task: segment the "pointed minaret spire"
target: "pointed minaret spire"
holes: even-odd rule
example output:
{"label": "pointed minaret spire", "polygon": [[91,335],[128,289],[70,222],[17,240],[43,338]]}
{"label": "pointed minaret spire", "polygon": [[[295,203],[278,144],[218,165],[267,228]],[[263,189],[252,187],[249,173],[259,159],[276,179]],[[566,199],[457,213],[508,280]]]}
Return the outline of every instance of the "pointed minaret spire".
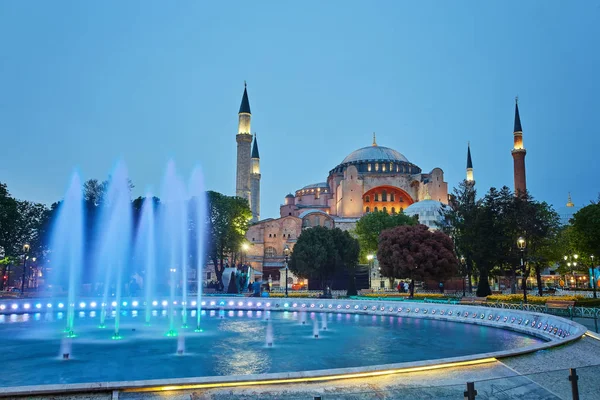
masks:
{"label": "pointed minaret spire", "polygon": [[515,195],[524,194],[527,192],[526,184],[525,161],[526,151],[523,144],[523,135],[518,104],[518,96],[515,100],[515,113],[513,137],[514,143],[513,150],[511,151],[514,163],[514,187]]}
{"label": "pointed minaret spire", "polygon": [[574,203],[572,201],[570,191],[568,194],[568,201],[566,205],[568,207],[574,207]]}
{"label": "pointed minaret spire", "polygon": [[468,142],[467,162],[466,175],[466,180],[469,182],[474,182],[473,169],[470,148],[470,142]]}
{"label": "pointed minaret spire", "polygon": [[514,132],[522,132],[522,130],[519,112],[518,103],[518,95],[515,99],[515,111],[514,128]]}
{"label": "pointed minaret spire", "polygon": [[247,86],[245,80],[244,82],[244,91],[239,111],[240,114],[243,113],[251,114],[250,108],[247,91]]}
{"label": "pointed minaret spire", "polygon": [[373,134],[373,139],[372,146],[378,146],[376,142],[376,135],[374,131]]}
{"label": "pointed minaret spire", "polygon": [[254,140],[252,150],[251,158],[254,159],[258,159],[260,158],[259,153],[257,141],[257,136],[255,132],[254,135]]}

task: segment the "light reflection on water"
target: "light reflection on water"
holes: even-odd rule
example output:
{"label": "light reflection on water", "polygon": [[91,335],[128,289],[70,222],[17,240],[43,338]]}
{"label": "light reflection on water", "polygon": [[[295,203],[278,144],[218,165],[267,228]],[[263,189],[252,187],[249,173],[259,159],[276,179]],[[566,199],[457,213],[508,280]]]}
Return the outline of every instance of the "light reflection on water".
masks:
{"label": "light reflection on water", "polygon": [[[218,312],[210,311],[202,321],[203,334],[194,333],[192,329],[179,329],[178,334],[185,337],[186,357],[172,357],[177,344],[177,338],[165,337],[169,319],[164,312],[154,313],[150,327],[144,326],[144,318],[134,317],[130,313],[121,318],[122,341],[110,341],[111,329],[98,329],[99,316],[89,311],[84,318],[76,318],[75,329],[77,336],[72,342],[72,356],[77,362],[62,362],[56,358],[64,328],[63,313],[0,315],[0,335],[3,339],[3,371],[7,371],[0,385],[16,385],[147,379],[221,375],[233,375],[352,367],[432,359],[503,350],[538,343],[537,339],[509,331],[468,324],[402,317],[354,315],[337,313],[326,313],[327,330],[320,330],[318,340],[312,339],[313,323],[299,324],[301,314],[294,312],[271,312],[268,322],[262,314],[244,311],[228,313],[227,318],[221,319]],[[268,323],[272,325],[274,347],[267,347],[265,341]],[[106,327],[114,327],[114,318],[109,315],[106,321]],[[321,320],[320,314],[311,312],[304,316]]]}

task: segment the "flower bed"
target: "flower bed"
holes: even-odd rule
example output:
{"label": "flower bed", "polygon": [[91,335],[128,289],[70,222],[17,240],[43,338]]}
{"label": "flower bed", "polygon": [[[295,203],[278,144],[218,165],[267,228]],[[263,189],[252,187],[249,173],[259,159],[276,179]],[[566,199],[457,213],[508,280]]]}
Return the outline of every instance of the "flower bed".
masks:
{"label": "flower bed", "polygon": [[[361,297],[380,298],[408,298],[410,294],[406,293],[370,293],[359,296]],[[433,299],[443,299],[454,298],[440,293],[415,293],[413,297],[416,299],[426,299],[424,298]]]}
{"label": "flower bed", "polygon": [[[589,306],[590,302],[586,297],[582,296],[543,296],[545,297],[527,295],[527,302],[530,304],[538,304],[542,305],[549,301],[574,301],[576,306],[583,305]],[[487,300],[491,302],[512,303],[521,303],[523,300],[523,294],[510,294],[508,295],[492,295],[487,297]]]}

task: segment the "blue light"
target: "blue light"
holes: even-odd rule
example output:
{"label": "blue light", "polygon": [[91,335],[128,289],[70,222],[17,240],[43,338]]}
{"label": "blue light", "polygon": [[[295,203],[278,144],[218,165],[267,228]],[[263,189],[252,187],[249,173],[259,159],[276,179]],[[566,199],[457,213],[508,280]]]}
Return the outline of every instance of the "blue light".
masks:
{"label": "blue light", "polygon": [[158,304],[158,303],[156,300],[152,302],[153,307],[154,306],[157,306]]}
{"label": "blue light", "polygon": [[34,306],[38,309],[39,309],[43,306],[39,303],[38,303]]}
{"label": "blue light", "polygon": [[64,304],[63,303],[59,303],[58,306],[59,308],[63,308],[64,306]]}
{"label": "blue light", "polygon": [[90,305],[93,309],[94,308],[97,306],[97,303],[95,302],[91,302]]}
{"label": "blue light", "polygon": [[79,305],[80,308],[84,308],[86,307],[86,303],[85,302],[81,302]]}
{"label": "blue light", "polygon": [[288,303],[284,303],[284,307],[287,308],[289,307],[289,304]]}
{"label": "blue light", "polygon": [[168,304],[168,303],[166,300],[162,302],[162,306],[166,307]]}
{"label": "blue light", "polygon": [[26,303],[25,305],[24,303],[24,308],[27,309],[31,308],[30,307],[30,304]]}
{"label": "blue light", "polygon": [[123,302],[122,305],[122,306],[126,307],[128,303],[127,302]]}
{"label": "blue light", "polygon": [[10,307],[13,309],[17,309],[18,307],[18,305],[16,304],[14,304]]}
{"label": "blue light", "polygon": [[4,304],[0,304],[0,310],[4,310],[6,307]]}
{"label": "blue light", "polygon": [[191,305],[194,306],[198,305],[197,304],[197,302],[196,301],[192,301]]}
{"label": "blue light", "polygon": [[52,308],[52,304],[50,303],[48,303],[47,306],[47,308]]}
{"label": "blue light", "polygon": [[137,302],[139,301],[133,301],[132,304],[133,307],[137,307],[139,303]]}
{"label": "blue light", "polygon": [[116,307],[117,306],[117,302],[115,301],[114,301],[111,303],[112,307]]}

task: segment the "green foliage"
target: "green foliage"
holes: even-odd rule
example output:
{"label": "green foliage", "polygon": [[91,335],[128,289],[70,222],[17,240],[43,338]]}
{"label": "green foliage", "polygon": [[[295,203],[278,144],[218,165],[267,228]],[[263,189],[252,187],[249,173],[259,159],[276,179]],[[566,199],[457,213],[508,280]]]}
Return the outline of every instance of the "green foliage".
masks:
{"label": "green foliage", "polygon": [[227,253],[238,252],[244,240],[252,215],[248,202],[244,198],[227,196],[217,192],[209,191],[207,193],[208,208],[207,221],[207,236],[209,240],[207,251],[208,258],[214,263],[218,281],[222,283],[222,275],[224,268],[223,261]]}
{"label": "green foliage", "polygon": [[571,221],[573,228],[573,240],[581,252],[589,255],[593,255],[598,258],[600,255],[600,201],[598,202],[593,202],[589,205],[580,209],[573,217]]}
{"label": "green foliage", "polygon": [[412,282],[411,289],[411,297],[413,293],[415,280],[421,280],[432,279],[438,281],[443,281],[457,274],[458,263],[454,251],[454,245],[451,239],[444,233],[440,231],[430,231],[425,225],[417,225],[413,226],[399,226],[382,232],[377,253],[382,276],[397,278],[410,278]]}
{"label": "green foliage", "polygon": [[365,263],[367,255],[376,253],[378,248],[379,235],[385,230],[398,226],[409,225],[415,225],[417,221],[416,217],[410,217],[403,213],[391,214],[381,211],[376,211],[363,215],[356,224],[355,233],[357,235],[360,248],[360,258]]}
{"label": "green foliage", "polygon": [[312,228],[303,230],[296,243],[289,263],[289,267],[292,272],[302,278],[319,280],[323,284],[332,278],[335,273],[343,269],[348,270],[352,280],[354,275],[354,269],[358,263],[359,251],[359,246],[358,241],[347,232],[343,231],[338,228],[330,229],[320,226],[316,226]]}

